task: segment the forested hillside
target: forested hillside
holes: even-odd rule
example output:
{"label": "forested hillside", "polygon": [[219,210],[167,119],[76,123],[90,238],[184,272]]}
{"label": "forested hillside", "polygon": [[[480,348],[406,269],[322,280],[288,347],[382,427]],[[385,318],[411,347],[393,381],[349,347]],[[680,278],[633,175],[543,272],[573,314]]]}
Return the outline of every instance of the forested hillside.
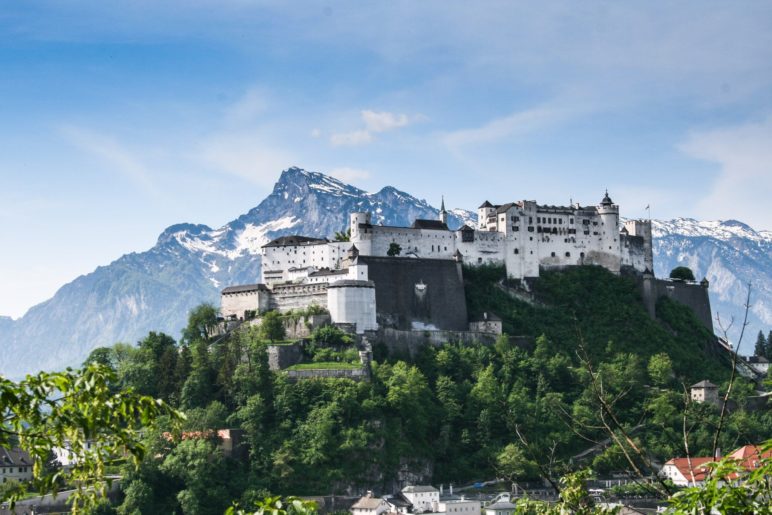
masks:
{"label": "forested hillside", "polygon": [[[205,327],[213,322],[214,310],[204,305],[193,312],[181,342],[153,332],[135,348],[123,345],[95,350],[90,357],[116,368],[121,384],[165,399],[187,412],[186,431],[228,427],[245,429],[250,449],[246,462],[229,461],[215,451],[214,439],[192,438],[175,442],[159,436],[164,427],[148,432],[148,456],[137,473],[127,467],[121,513],[172,512],[221,513],[231,500],[250,501],[269,492],[302,495],[390,490],[393,480],[408,471],[439,485],[511,475],[514,459],[519,480],[546,474],[556,477],[573,468],[590,466],[601,472],[632,468],[616,445],[582,461],[571,458],[609,435],[609,429],[630,434],[637,445],[646,450],[645,459],[635,458],[635,466],[647,471],[655,463],[683,453],[684,412],[692,454],[709,453],[719,413],[709,405],[685,404],[684,386],[705,378],[723,386],[730,371],[720,355],[712,354],[709,335],[687,309],[670,302],[660,303],[657,322],[648,318],[632,282],[592,267],[545,274],[535,285],[535,306],[512,298],[497,286],[503,272],[493,267],[465,271],[470,312],[492,311],[502,316],[507,333],[534,336],[533,345],[515,346],[506,335],[490,346],[453,344],[426,348],[413,360],[389,354],[384,345],[376,345],[371,382],[342,379],[288,380],[285,374],[267,369],[265,332],[255,327],[218,340],[207,340]],[[746,412],[744,398],[753,388],[740,380],[733,391],[739,407],[729,416],[719,444],[726,449],[772,436],[770,412]],[[615,423],[600,409],[601,401],[611,408]]]}

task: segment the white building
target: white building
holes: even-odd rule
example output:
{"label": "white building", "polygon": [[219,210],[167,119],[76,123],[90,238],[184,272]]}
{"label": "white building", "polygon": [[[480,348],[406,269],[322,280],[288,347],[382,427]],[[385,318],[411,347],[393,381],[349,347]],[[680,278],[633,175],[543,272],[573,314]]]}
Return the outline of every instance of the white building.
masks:
{"label": "white building", "polygon": [[33,461],[28,453],[18,448],[10,449],[0,448],[0,483],[5,483],[11,480],[19,481],[19,482],[32,480],[33,465]]}
{"label": "white building", "polygon": [[504,493],[499,495],[492,503],[487,505],[484,509],[485,515],[514,515],[516,508],[516,504],[512,503],[509,494]]}
{"label": "white building", "polygon": [[456,499],[441,500],[439,503],[439,513],[444,513],[450,515],[481,515],[481,505],[480,501],[466,499],[462,498]]}
{"label": "white building", "polygon": [[691,386],[691,400],[698,403],[707,403],[717,405],[719,404],[718,391],[718,386],[707,380],[703,380]]}
{"label": "white building", "polygon": [[[653,270],[651,221],[631,220],[620,227],[619,208],[606,193],[600,204],[593,206],[548,206],[525,200],[496,206],[486,201],[478,210],[477,227],[466,225],[456,230],[448,229],[444,201],[438,220],[415,220],[411,227],[396,227],[373,225],[370,213],[352,212],[349,217],[350,243],[300,236],[282,236],[262,246],[262,280],[260,284],[231,287],[223,290],[221,312],[224,318],[245,318],[249,313],[271,310],[286,311],[316,304],[330,310],[332,322],[353,325],[357,333],[378,329],[375,288],[387,287],[390,279],[382,280],[380,287],[372,282],[365,259],[380,260],[387,257],[416,258],[436,263],[451,261],[473,266],[488,264],[504,265],[509,278],[520,279],[539,277],[540,270],[582,265],[599,265],[617,274],[625,267],[644,273]],[[499,319],[473,320],[472,331],[498,334],[501,330]],[[436,312],[429,316],[429,305],[422,301],[416,309],[426,318],[438,319]],[[425,287],[420,278],[414,278],[416,288]],[[444,320],[445,328],[454,324]],[[464,312],[453,320],[467,316]]]}
{"label": "white building", "polygon": [[350,509],[352,515],[381,515],[381,514],[389,511],[389,506],[382,498],[374,497],[372,491],[368,491],[366,495],[359,499]]}
{"label": "white building", "polygon": [[429,485],[413,485],[404,487],[401,492],[404,497],[409,500],[413,507],[413,513],[433,512],[437,512],[439,508],[439,504],[440,494],[439,490]]}

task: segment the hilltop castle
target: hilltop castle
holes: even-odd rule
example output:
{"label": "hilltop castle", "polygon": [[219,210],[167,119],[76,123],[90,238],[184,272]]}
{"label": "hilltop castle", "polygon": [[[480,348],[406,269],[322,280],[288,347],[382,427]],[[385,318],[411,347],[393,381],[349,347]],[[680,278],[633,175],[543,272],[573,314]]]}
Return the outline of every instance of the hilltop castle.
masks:
{"label": "hilltop castle", "polygon": [[262,276],[259,284],[230,287],[222,291],[222,316],[241,318],[248,312],[285,311],[315,304],[328,308],[333,323],[350,324],[358,334],[385,326],[405,330],[437,329],[463,331],[470,327],[466,309],[461,265],[504,264],[508,277],[522,281],[539,276],[540,270],[585,265],[599,265],[617,274],[626,268],[637,273],[650,275],[653,268],[651,222],[647,220],[629,220],[620,228],[619,208],[606,194],[597,206],[549,206],[526,200],[499,205],[484,202],[479,208],[477,226],[464,225],[456,230],[449,229],[443,200],[438,220],[415,220],[411,227],[372,225],[370,213],[352,213],[349,219],[350,241],[331,241],[301,236],[286,236],[275,239],[262,247]]}

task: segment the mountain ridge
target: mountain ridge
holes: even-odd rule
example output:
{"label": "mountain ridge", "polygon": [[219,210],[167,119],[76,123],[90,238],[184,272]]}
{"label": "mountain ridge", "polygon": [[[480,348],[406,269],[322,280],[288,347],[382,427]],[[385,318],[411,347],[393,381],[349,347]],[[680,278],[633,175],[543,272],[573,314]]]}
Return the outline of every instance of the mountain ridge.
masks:
{"label": "mountain ridge", "polygon": [[[171,225],[162,231],[153,247],[144,251],[129,253],[62,286],[53,297],[33,307],[18,320],[0,317],[0,374],[13,376],[39,369],[58,369],[80,363],[92,348],[122,341],[134,342],[150,330],[163,331],[177,337],[184,324],[188,310],[202,302],[219,302],[219,289],[231,284],[255,282],[260,273],[260,247],[271,239],[288,234],[329,237],[347,226],[348,212],[371,211],[375,224],[410,225],[415,218],[436,218],[439,212],[425,200],[414,197],[392,186],[370,193],[321,173],[292,167],[282,172],[271,193],[257,205],[230,222],[216,229],[203,224],[180,223]],[[702,222],[687,217],[666,221],[653,221],[656,275],[664,278],[675,265],[687,264],[701,277],[705,274],[711,281],[711,296],[715,311],[736,314],[744,298],[740,285],[752,278],[763,278],[758,289],[760,297],[752,312],[754,327],[772,326],[772,292],[764,284],[772,284],[772,231],[756,231],[737,220]],[[475,212],[457,208],[448,211],[449,225],[453,228],[477,221]]]}

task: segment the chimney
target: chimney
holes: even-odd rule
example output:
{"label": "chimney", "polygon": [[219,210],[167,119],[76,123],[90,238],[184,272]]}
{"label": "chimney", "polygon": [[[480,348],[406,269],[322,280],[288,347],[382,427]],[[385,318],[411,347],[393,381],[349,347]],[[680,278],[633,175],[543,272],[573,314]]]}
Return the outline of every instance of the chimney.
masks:
{"label": "chimney", "polygon": [[373,496],[373,491],[369,490],[367,490],[366,495],[367,498],[372,498]]}
{"label": "chimney", "polygon": [[452,482],[449,486],[449,492],[452,497],[453,494],[453,487]]}
{"label": "chimney", "polygon": [[440,484],[440,495],[442,496],[443,494],[444,488],[443,484]]}

